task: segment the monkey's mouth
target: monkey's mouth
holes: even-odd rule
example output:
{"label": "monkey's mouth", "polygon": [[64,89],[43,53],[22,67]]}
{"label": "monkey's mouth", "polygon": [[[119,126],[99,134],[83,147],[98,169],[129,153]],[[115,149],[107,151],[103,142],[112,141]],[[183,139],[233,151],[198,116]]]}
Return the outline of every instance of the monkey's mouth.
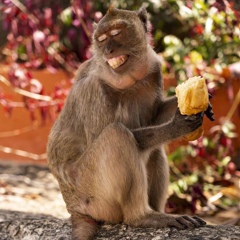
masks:
{"label": "monkey's mouth", "polygon": [[112,58],[107,61],[111,68],[114,69],[118,68],[119,67],[125,63],[128,59],[128,56],[126,55],[120,55],[120,56]]}

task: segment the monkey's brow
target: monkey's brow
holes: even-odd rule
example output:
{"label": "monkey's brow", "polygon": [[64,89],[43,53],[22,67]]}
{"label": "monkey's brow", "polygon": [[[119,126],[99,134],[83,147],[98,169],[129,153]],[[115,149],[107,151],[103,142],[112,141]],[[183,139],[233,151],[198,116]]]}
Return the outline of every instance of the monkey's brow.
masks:
{"label": "monkey's brow", "polygon": [[118,20],[114,20],[109,22],[103,23],[102,23],[100,27],[99,25],[99,32],[100,34],[103,33],[107,32],[114,28],[123,28],[127,26],[128,24],[129,23],[125,20],[120,19]]}

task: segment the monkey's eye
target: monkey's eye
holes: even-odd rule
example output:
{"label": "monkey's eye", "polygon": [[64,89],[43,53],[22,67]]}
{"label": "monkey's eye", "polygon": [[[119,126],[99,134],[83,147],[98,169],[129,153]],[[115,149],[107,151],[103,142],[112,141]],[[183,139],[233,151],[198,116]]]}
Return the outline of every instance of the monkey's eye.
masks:
{"label": "monkey's eye", "polygon": [[106,40],[107,36],[106,34],[103,34],[98,37],[98,41],[102,42],[102,41]]}
{"label": "monkey's eye", "polygon": [[110,34],[112,35],[110,36],[114,36],[118,35],[121,31],[120,29],[113,29],[114,30],[111,30]]}

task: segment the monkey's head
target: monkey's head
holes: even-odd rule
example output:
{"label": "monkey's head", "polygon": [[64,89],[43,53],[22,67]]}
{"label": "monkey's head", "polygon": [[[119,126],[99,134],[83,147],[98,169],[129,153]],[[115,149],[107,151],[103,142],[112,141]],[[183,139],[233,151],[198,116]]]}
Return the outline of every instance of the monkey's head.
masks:
{"label": "monkey's head", "polygon": [[113,8],[110,8],[107,13],[95,27],[93,38],[93,45],[94,55],[98,60],[98,64],[104,67],[104,70],[118,78],[128,75],[132,75],[141,69],[146,65],[146,56],[149,43],[149,37],[147,27],[148,22],[147,11],[143,8],[136,12],[135,11],[121,10]]}

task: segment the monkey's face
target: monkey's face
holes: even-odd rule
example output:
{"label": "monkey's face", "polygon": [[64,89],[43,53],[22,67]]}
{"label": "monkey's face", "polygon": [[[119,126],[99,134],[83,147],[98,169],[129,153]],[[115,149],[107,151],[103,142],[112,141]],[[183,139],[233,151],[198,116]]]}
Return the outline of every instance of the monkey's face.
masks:
{"label": "monkey's face", "polygon": [[93,46],[99,62],[103,66],[113,72],[122,75],[131,74],[131,72],[139,70],[139,65],[146,61],[145,56],[148,43],[147,40],[147,35],[145,25],[147,21],[146,11],[144,13],[115,9],[111,9],[98,24],[94,32],[93,42]]}

